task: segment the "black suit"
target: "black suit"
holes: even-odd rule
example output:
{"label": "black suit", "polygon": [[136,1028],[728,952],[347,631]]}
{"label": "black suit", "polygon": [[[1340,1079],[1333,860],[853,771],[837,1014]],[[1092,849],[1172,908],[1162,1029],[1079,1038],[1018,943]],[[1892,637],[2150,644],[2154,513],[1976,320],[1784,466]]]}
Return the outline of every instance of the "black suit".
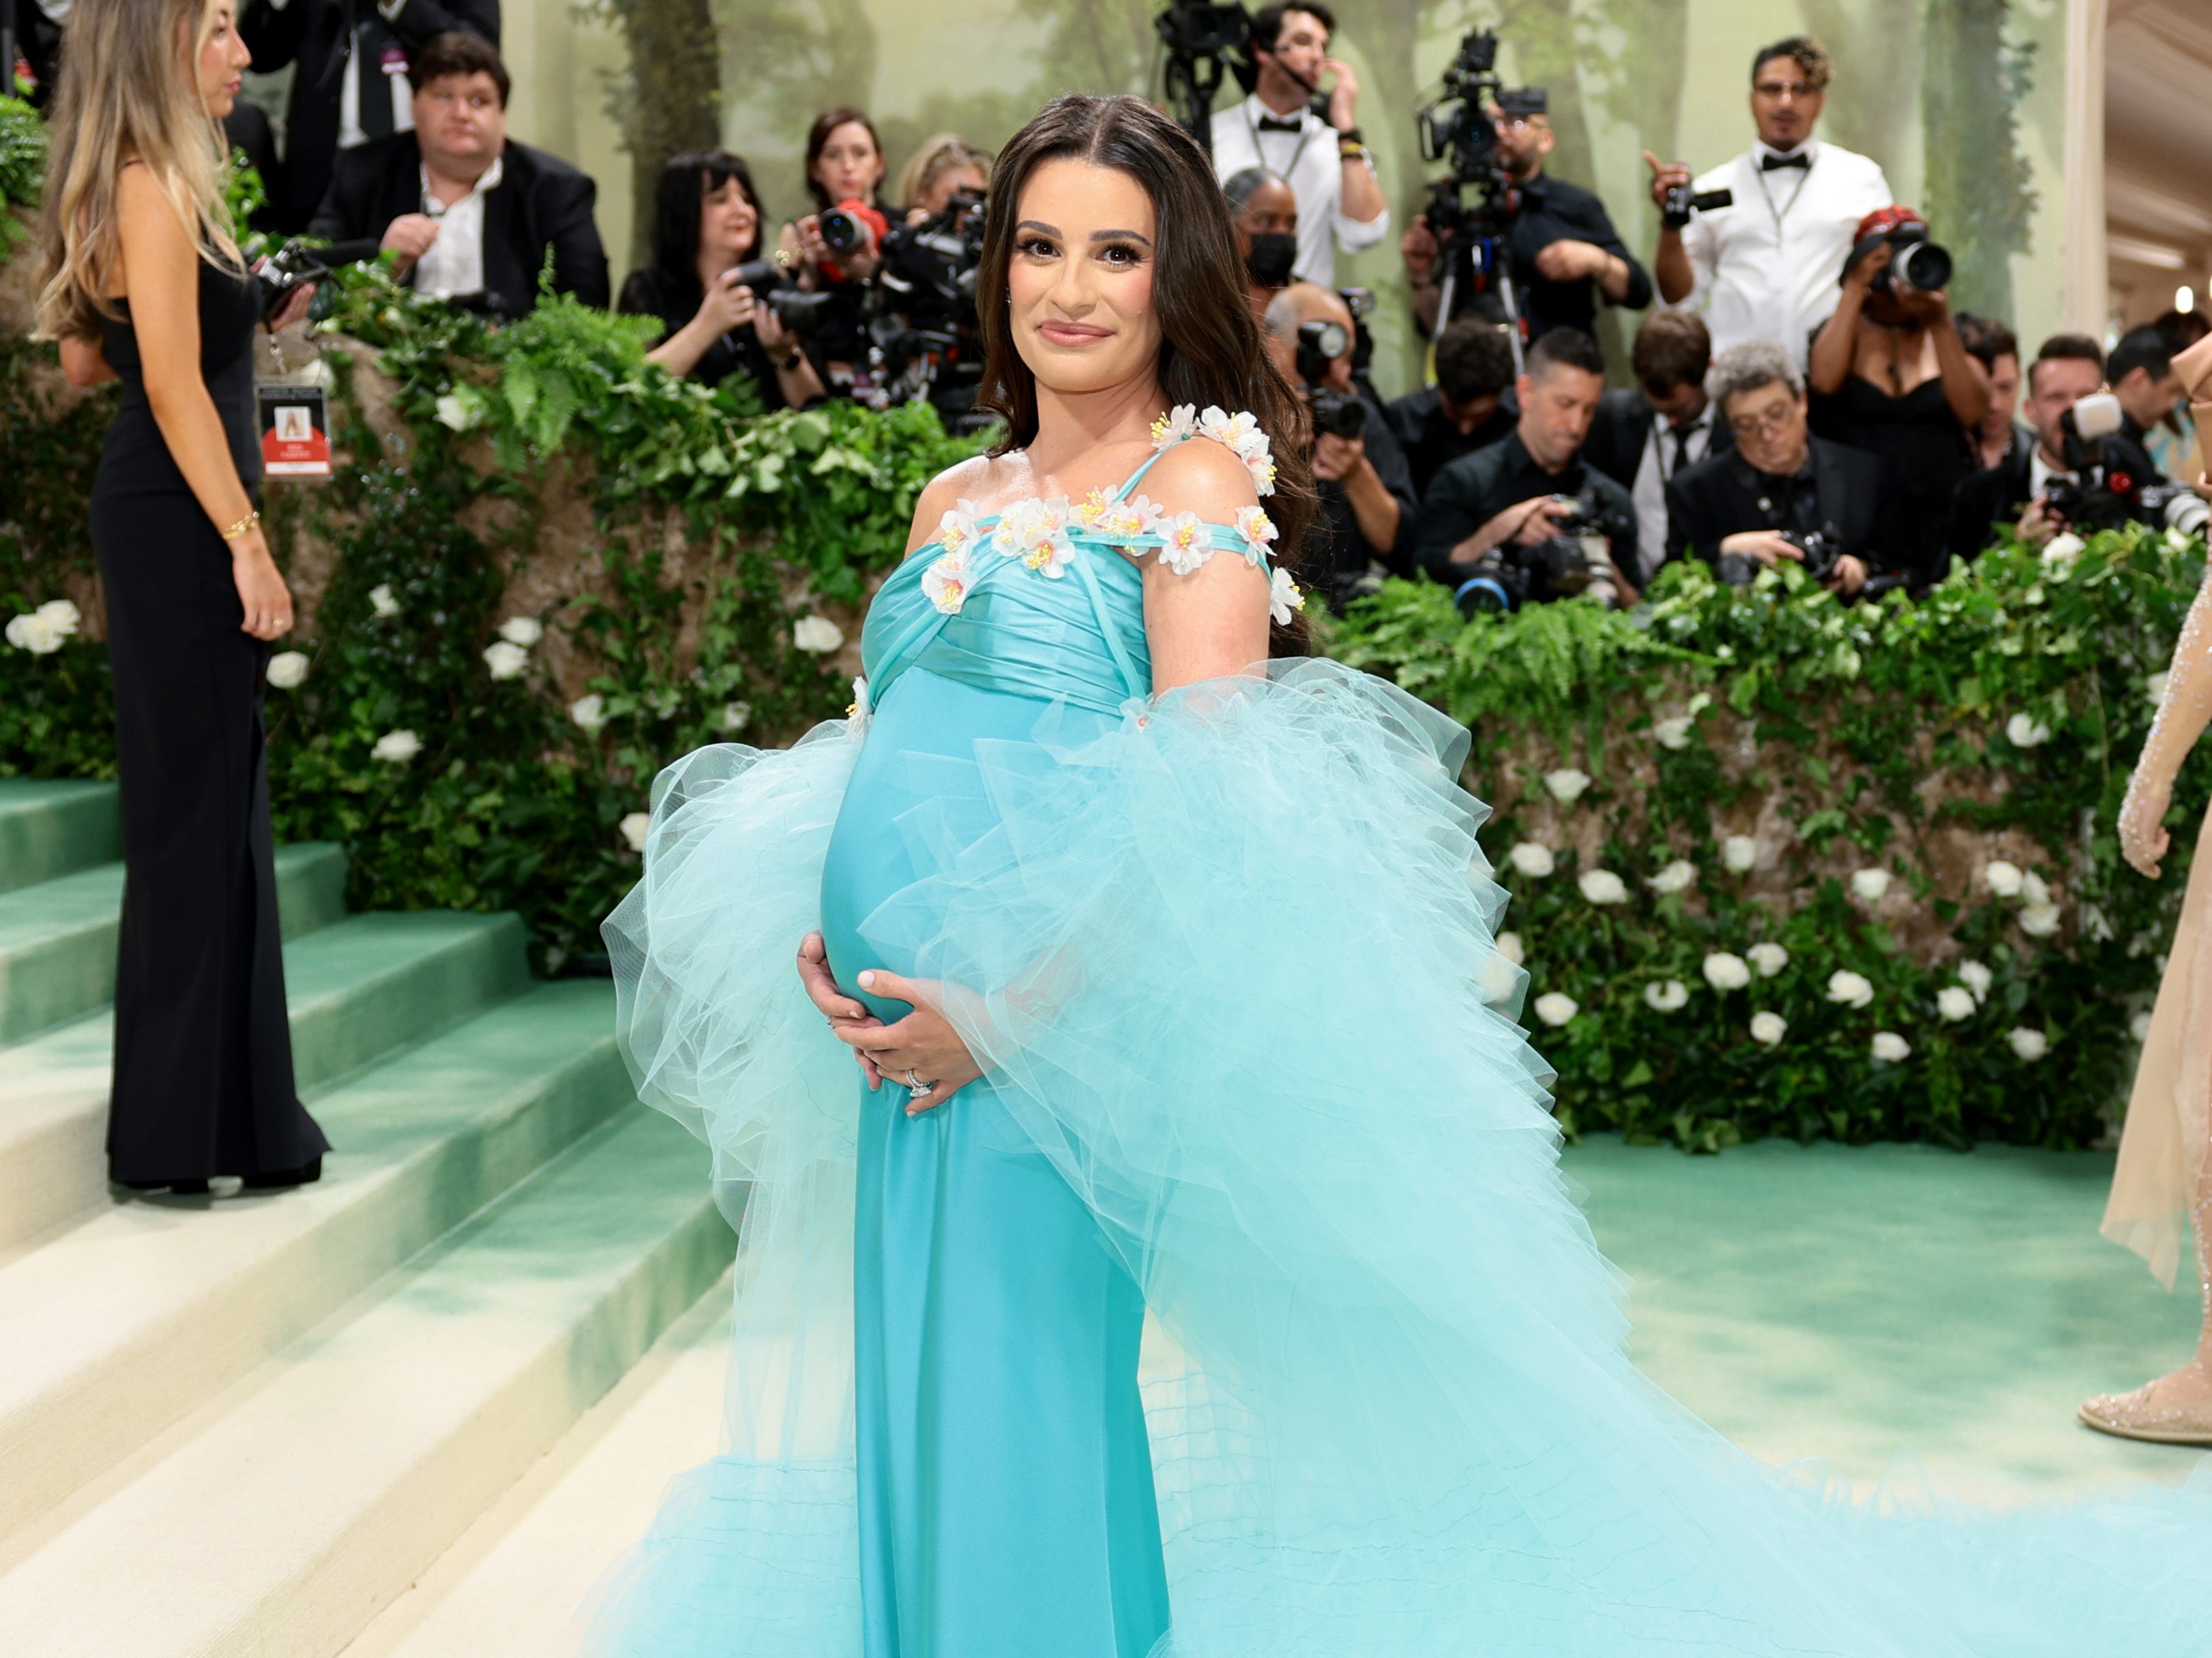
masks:
{"label": "black suit", "polygon": [[[484,197],[483,254],[484,293],[497,299],[489,308],[510,318],[526,314],[537,303],[539,276],[549,248],[554,259],[553,287],[592,306],[605,309],[610,303],[610,267],[592,215],[596,189],[591,178],[554,156],[509,140],[502,154],[502,181]],[[312,234],[336,241],[376,240],[397,217],[422,211],[421,157],[415,134],[404,133],[356,148],[339,155],[329,192],[311,226]]]}
{"label": "black suit", "polygon": [[1961,481],[1955,492],[1948,546],[1951,554],[1970,562],[1996,541],[1996,525],[2015,525],[2033,495],[2031,463],[2036,440],[2027,430],[2015,427],[2006,456],[1996,466],[1974,471]]}
{"label": "black suit", "polygon": [[1757,473],[1738,452],[1712,456],[1680,472],[1668,485],[1668,562],[1692,553],[1712,562],[1724,537],[1744,531],[1780,530],[1811,532],[1831,524],[1839,531],[1842,552],[1862,558],[1872,574],[1899,566],[1883,552],[1892,535],[1885,465],[1878,457],[1813,437],[1806,469],[1791,480]]}
{"label": "black suit", "polygon": [[280,219],[289,231],[302,228],[314,217],[330,184],[338,146],[343,82],[356,21],[374,19],[410,54],[442,33],[471,32],[498,46],[501,28],[500,0],[409,0],[389,19],[369,0],[246,0],[239,20],[240,33],[261,71],[296,65],[288,110],[285,154],[289,184],[284,198],[276,203]]}
{"label": "black suit", "polygon": [[[62,24],[55,21],[38,0],[0,0],[0,27],[12,32],[13,46],[29,64],[35,87],[29,100],[42,111],[51,107],[58,72]],[[0,94],[14,96],[12,56],[0,64]]]}
{"label": "black suit", "polygon": [[[1647,398],[1633,387],[1605,392],[1580,452],[1583,460],[1632,491],[1648,439],[1658,416]],[[1734,450],[1732,430],[1714,408],[1706,458]]]}

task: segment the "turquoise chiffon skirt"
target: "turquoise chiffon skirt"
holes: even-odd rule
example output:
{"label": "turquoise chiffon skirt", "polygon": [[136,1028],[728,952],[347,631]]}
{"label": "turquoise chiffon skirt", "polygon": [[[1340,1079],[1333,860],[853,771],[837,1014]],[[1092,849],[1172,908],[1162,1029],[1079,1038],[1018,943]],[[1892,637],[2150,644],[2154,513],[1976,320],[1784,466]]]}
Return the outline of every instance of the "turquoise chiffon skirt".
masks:
{"label": "turquoise chiffon skirt", "polygon": [[[1406,1658],[1826,1654],[1862,1658],[2199,1658],[2212,1649],[2212,1490],[2142,1491],[2091,1505],[1998,1515],[1869,1502],[1759,1466],[1674,1405],[1628,1362],[1620,1278],[1600,1254],[1561,1175],[1542,1067],[1515,1023],[1492,930],[1503,898],[1474,841],[1483,809],[1456,786],[1465,733],[1393,687],[1328,663],[1303,662],[1094,713],[906,671],[875,719],[824,726],[792,750],[704,750],[662,777],[645,880],[613,920],[626,1042],[643,1092],[710,1141],[720,1189],[742,1223],[726,1455],[678,1481],[653,1531],[599,1600],[595,1649],[660,1658]],[[935,980],[989,1079],[911,1121],[900,1089],[871,1096],[797,985],[793,949],[818,924],[842,984],[869,964]]]}

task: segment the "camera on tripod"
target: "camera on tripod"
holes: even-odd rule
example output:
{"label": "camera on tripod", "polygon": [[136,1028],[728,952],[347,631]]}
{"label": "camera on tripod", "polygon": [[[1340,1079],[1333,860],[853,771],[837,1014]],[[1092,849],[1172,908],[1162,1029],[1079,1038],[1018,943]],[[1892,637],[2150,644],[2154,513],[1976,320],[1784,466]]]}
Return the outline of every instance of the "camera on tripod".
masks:
{"label": "camera on tripod", "polygon": [[1431,182],[1424,215],[1438,247],[1438,268],[1442,272],[1437,315],[1440,328],[1460,310],[1460,267],[1468,265],[1472,291],[1488,299],[1507,329],[1517,373],[1522,364],[1519,308],[1501,241],[1520,208],[1492,113],[1492,106],[1541,111],[1541,94],[1532,89],[1508,92],[1495,71],[1499,39],[1489,30],[1475,30],[1463,37],[1457,54],[1443,73],[1437,95],[1414,112],[1423,158],[1449,164],[1445,175]]}
{"label": "camera on tripod", "polygon": [[1335,361],[1351,349],[1352,339],[1341,324],[1328,319],[1301,323],[1297,331],[1296,364],[1316,434],[1326,434],[1346,439],[1362,439],[1366,430],[1369,411],[1364,400],[1356,395],[1341,392],[1324,383]]}
{"label": "camera on tripod", "polygon": [[1212,101],[1225,76],[1232,76],[1248,94],[1256,82],[1256,67],[1251,57],[1251,18],[1241,3],[1212,3],[1207,0],[1170,0],[1165,10],[1155,17],[1155,30],[1164,51],[1164,81],[1169,103],[1181,125],[1210,153]]}
{"label": "camera on tripod", "polygon": [[1579,495],[1554,495],[1547,499],[1567,510],[1554,519],[1554,533],[1533,545],[1510,541],[1493,548],[1475,562],[1455,592],[1455,602],[1462,616],[1513,611],[1524,606],[1588,594],[1609,608],[1617,607],[1620,596],[1610,552],[1614,543],[1633,534],[1633,523],[1587,483]]}

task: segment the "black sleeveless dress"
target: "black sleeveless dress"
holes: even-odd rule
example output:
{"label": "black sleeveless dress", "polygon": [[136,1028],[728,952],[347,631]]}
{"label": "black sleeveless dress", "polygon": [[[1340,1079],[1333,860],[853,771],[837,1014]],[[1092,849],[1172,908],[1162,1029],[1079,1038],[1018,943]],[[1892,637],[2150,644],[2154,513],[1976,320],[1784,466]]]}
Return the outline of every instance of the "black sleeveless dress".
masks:
{"label": "black sleeveless dress", "polygon": [[[115,695],[126,882],[119,929],[112,1094],[107,1145],[111,1179],[135,1187],[198,1190],[213,1175],[240,1175],[258,1186],[313,1178],[328,1143],[296,1097],[276,908],[262,711],[268,646],[245,633],[228,549],[173,461],[148,403],[137,335],[129,321],[105,325],[105,358],[124,381],[122,403],[106,443],[89,514],[102,586]],[[203,263],[198,275],[201,367],[242,479],[258,501],[260,467],[254,416],[252,341],[258,314],[258,284]]]}
{"label": "black sleeveless dress", "polygon": [[1948,533],[1956,489],[1978,467],[1971,438],[1952,411],[1940,378],[1932,378],[1900,397],[1892,396],[1854,372],[1836,393],[1811,397],[1809,425],[1815,435],[1877,455],[1887,465],[1892,508],[1887,519],[1897,544],[1876,549],[1910,570],[1916,588],[1941,580],[1949,568]]}

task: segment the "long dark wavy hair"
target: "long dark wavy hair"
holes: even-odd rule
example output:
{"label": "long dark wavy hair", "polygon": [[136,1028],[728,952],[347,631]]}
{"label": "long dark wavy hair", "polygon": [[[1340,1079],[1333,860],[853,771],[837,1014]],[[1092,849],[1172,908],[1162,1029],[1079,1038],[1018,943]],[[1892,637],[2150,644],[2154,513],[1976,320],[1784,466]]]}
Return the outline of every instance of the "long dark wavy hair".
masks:
{"label": "long dark wavy hair", "polygon": [[[1254,314],[1224,198],[1205,153],[1182,128],[1137,97],[1066,94],[1052,101],[1000,151],[990,179],[988,212],[976,286],[979,331],[987,354],[977,405],[1006,421],[996,455],[1028,446],[1038,431],[1035,374],[1016,349],[1011,324],[1008,285],[1019,195],[1031,171],[1047,160],[1076,159],[1124,172],[1143,186],[1154,205],[1158,235],[1152,299],[1162,328],[1157,376],[1167,404],[1251,411],[1271,438],[1277,470],[1274,494],[1264,504],[1279,530],[1278,558],[1310,588],[1305,538],[1317,513],[1304,402],[1270,356]],[[1273,632],[1275,654],[1305,654],[1306,629],[1301,616]]]}
{"label": "long dark wavy hair", "polygon": [[758,256],[767,219],[749,167],[742,158],[724,150],[685,152],[668,160],[657,179],[653,234],[653,264],[695,291],[700,287],[696,267],[703,197],[734,179],[757,216],[753,242],[740,257],[746,260]]}

